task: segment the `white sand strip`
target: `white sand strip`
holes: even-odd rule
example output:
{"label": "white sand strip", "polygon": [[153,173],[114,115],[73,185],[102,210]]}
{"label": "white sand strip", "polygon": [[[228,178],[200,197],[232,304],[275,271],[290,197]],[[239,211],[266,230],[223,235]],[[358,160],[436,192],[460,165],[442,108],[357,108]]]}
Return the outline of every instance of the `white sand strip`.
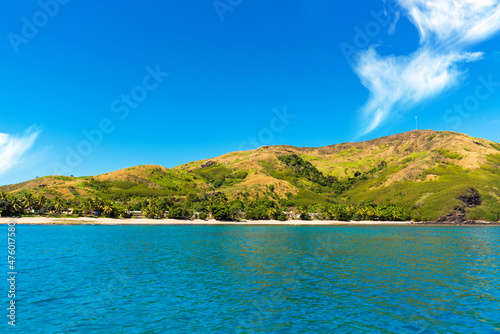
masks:
{"label": "white sand strip", "polygon": [[418,224],[417,222],[405,221],[352,221],[348,222],[340,221],[312,220],[308,221],[296,220],[279,221],[273,220],[257,220],[228,222],[224,222],[213,220],[187,220],[165,219],[120,219],[83,217],[77,218],[59,218],[37,217],[25,217],[21,218],[0,218],[0,224],[6,224],[13,221],[17,224],[38,225],[395,225]]}

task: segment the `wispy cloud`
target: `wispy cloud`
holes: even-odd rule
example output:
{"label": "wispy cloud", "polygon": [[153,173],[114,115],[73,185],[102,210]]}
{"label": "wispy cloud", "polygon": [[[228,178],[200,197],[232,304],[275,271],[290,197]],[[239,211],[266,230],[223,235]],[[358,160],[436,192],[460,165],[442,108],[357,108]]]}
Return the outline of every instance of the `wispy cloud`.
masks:
{"label": "wispy cloud", "polygon": [[25,154],[33,145],[41,131],[41,128],[31,127],[22,135],[18,136],[4,133],[0,133],[0,176],[12,168],[20,162],[22,158]]}
{"label": "wispy cloud", "polygon": [[[402,11],[417,28],[420,36],[420,47],[409,56],[392,56],[382,57],[372,48],[359,53],[355,66],[355,70],[362,82],[370,91],[370,97],[361,110],[367,123],[363,134],[371,132],[394,112],[398,108],[408,108],[436,95],[460,83],[464,73],[463,64],[467,62],[476,61],[483,57],[481,52],[467,52],[470,46],[490,38],[500,30],[500,0],[397,0]],[[390,32],[394,32],[395,27],[391,25]]]}

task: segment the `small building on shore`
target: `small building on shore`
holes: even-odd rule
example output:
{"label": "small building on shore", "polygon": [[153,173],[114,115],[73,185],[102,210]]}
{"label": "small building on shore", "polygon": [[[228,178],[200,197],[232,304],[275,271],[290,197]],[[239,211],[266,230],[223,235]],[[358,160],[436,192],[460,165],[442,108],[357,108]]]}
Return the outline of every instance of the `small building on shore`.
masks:
{"label": "small building on shore", "polygon": [[128,215],[132,218],[143,218],[145,217],[143,213],[141,213],[143,212],[139,210],[135,210],[133,211],[126,211],[127,215]]}

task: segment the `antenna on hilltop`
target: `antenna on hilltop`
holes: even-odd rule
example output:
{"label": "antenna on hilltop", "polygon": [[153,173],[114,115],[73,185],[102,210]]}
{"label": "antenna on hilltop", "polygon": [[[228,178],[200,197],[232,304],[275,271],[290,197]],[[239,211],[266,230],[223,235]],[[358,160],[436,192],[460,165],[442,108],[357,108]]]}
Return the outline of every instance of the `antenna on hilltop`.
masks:
{"label": "antenna on hilltop", "polygon": [[415,116],[416,124],[416,130],[418,130],[418,120],[417,116]]}

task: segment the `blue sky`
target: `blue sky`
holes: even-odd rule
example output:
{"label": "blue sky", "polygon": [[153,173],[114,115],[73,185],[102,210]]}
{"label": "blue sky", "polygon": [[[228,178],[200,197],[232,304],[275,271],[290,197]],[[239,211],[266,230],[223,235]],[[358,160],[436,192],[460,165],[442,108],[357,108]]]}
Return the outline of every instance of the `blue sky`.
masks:
{"label": "blue sky", "polygon": [[500,142],[500,69],[498,1],[442,0],[427,2],[419,0],[375,1],[278,0],[274,1],[220,0],[196,1],[109,1],[97,3],[62,0],[2,2],[0,7],[5,16],[0,23],[0,184],[8,184],[50,174],[92,175],[140,164],[156,164],[169,167],[242,149],[251,149],[262,145],[287,144],[298,146],[321,146],[350,141],[361,141],[415,129],[415,115],[422,129],[452,130]]}

